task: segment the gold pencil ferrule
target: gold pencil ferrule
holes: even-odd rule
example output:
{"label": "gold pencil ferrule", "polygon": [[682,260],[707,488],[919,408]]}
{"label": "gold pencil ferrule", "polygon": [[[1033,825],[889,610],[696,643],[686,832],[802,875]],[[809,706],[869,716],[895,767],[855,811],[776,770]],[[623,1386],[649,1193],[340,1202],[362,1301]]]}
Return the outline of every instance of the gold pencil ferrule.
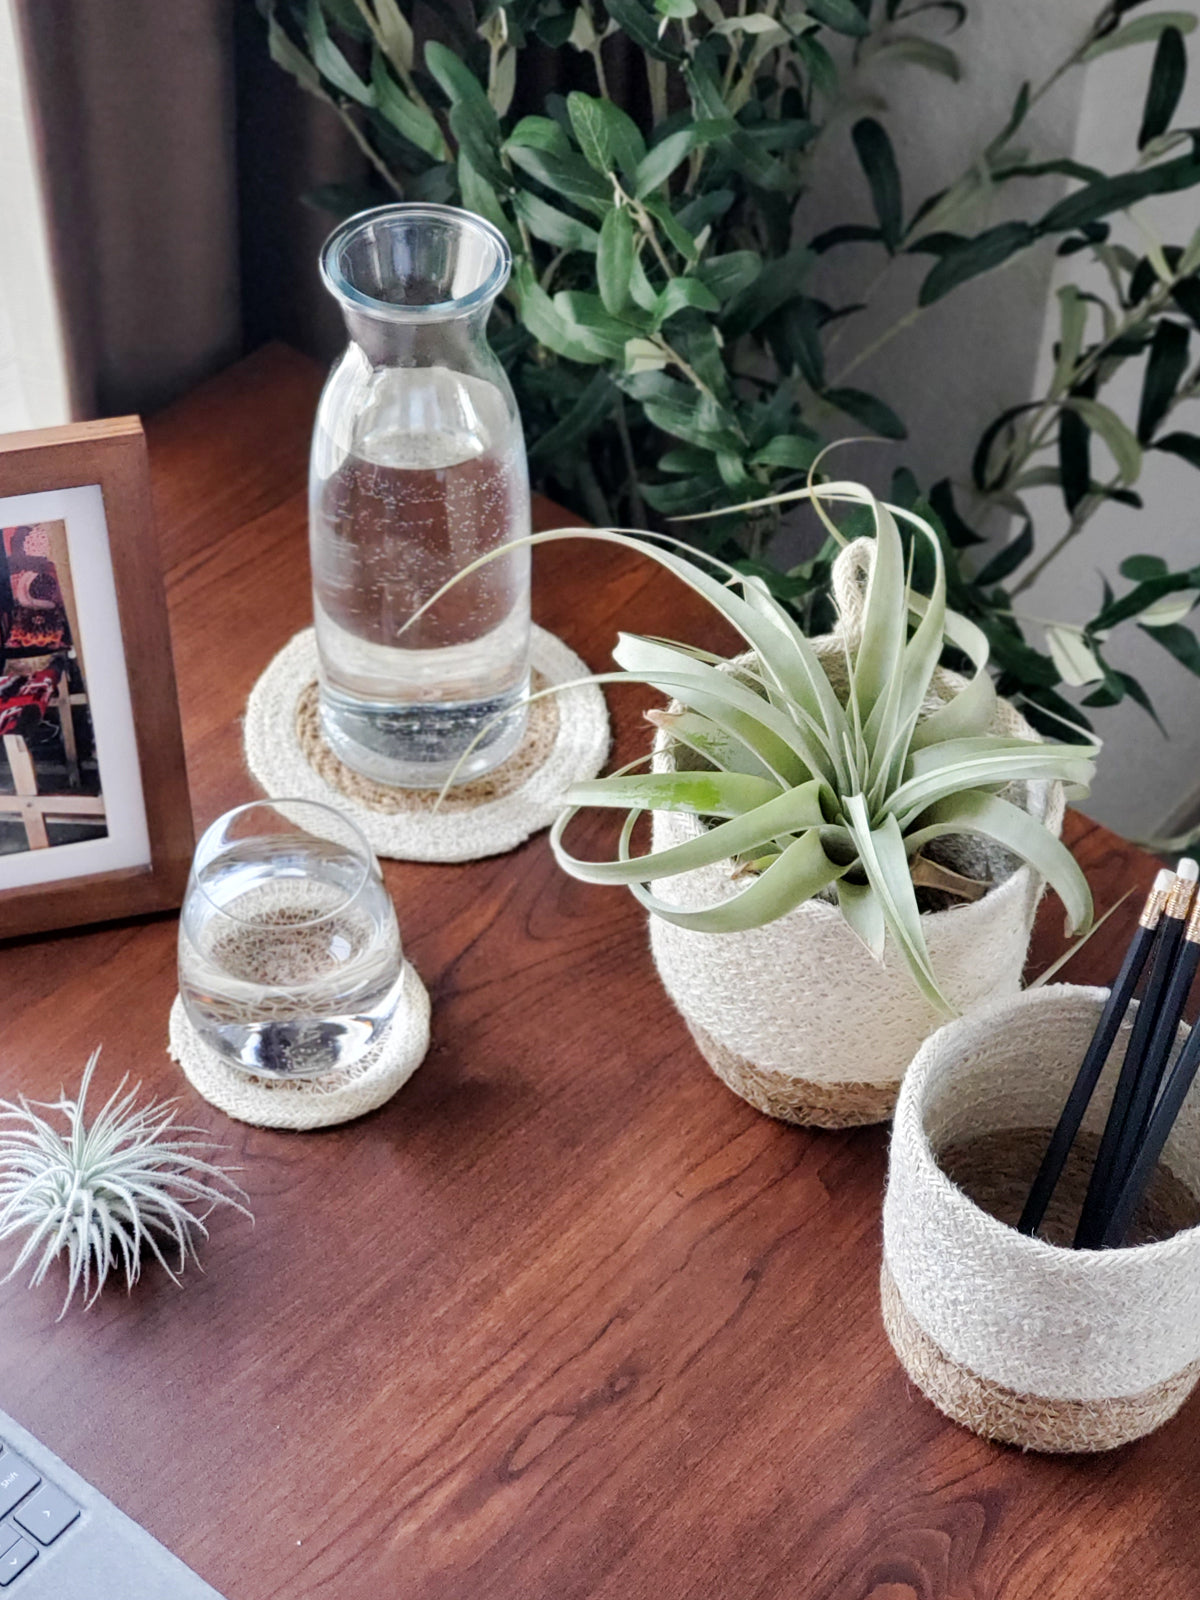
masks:
{"label": "gold pencil ferrule", "polygon": [[1182,920],[1187,916],[1191,903],[1196,883],[1188,879],[1177,877],[1168,894],[1164,914],[1169,917]]}
{"label": "gold pencil ferrule", "polygon": [[1161,918],[1170,890],[1169,885],[1166,889],[1154,889],[1146,901],[1139,919],[1139,926],[1148,930],[1156,929]]}
{"label": "gold pencil ferrule", "polygon": [[1184,936],[1185,940],[1192,944],[1200,944],[1200,896],[1197,896],[1193,904]]}

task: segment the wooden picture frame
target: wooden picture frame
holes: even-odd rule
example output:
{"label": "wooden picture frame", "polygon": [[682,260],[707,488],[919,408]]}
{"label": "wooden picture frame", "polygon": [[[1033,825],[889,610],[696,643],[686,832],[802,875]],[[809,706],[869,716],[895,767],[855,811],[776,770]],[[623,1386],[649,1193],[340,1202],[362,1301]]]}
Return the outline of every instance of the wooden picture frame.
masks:
{"label": "wooden picture frame", "polygon": [[145,440],[139,419],[129,417],[0,436],[0,940],[178,907],[183,897],[193,846],[193,830],[161,567],[153,522]]}

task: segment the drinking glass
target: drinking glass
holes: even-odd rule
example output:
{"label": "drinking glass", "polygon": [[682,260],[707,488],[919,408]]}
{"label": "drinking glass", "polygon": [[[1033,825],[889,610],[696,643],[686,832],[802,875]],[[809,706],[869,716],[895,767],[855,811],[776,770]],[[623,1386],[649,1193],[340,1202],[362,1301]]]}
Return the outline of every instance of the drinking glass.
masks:
{"label": "drinking glass", "polygon": [[[322,276],[345,318],[349,342],[326,382],[315,421],[310,470],[310,537],[322,728],[342,762],[378,783],[417,788],[475,779],[513,754],[525,730],[530,638],[529,547],[515,543],[530,532],[529,484],[521,423],[510,384],[486,337],[488,314],[510,275],[511,255],[504,237],[490,223],[464,210],[436,204],[398,203],[353,216],[332,234],[321,253]],[[478,557],[504,551],[458,582],[413,622],[416,611]]]}
{"label": "drinking glass", "polygon": [[179,925],[179,984],[186,1013],[200,1038],[232,1065],[261,1076],[290,1079],[317,1076],[354,1063],[374,1044],[393,1016],[402,983],[402,954],[395,914],[372,851],[357,827],[338,812],[314,801],[284,799],[246,804],[219,818],[204,834],[196,849]]}

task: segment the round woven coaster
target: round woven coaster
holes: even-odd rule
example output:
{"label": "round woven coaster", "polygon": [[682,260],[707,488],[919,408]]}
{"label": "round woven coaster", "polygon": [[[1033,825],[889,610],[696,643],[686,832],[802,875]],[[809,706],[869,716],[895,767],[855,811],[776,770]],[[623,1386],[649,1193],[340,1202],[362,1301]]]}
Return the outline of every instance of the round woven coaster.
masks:
{"label": "round woven coaster", "polygon": [[689,1031],[712,1070],[732,1091],[756,1109],[772,1117],[795,1124],[833,1130],[874,1124],[890,1120],[899,1091],[899,1080],[880,1082],[858,1081],[823,1082],[792,1075],[775,1069],[761,1067],[732,1051],[689,1020]]}
{"label": "round woven coaster", "polygon": [[326,744],[320,726],[317,692],[317,650],[312,628],[297,634],[269,664],[251,692],[245,717],[244,746],[248,768],[269,796],[313,799],[332,805],[354,819],[378,854],[392,859],[449,862],[476,859],[506,852],[555,820],[571,782],[597,776],[609,752],[609,724],[603,693],[597,685],[574,683],[589,673],[586,664],[556,636],[535,626],[530,637],[533,689],[573,684],[530,705],[526,738],[511,758],[485,777],[451,790],[439,805],[437,790],[400,789],[375,783],[348,768]]}
{"label": "round woven coaster", "polygon": [[345,1123],[381,1106],[401,1088],[425,1058],[430,1036],[430,1003],[428,993],[411,964],[405,966],[404,980],[395,1016],[384,1035],[366,1056],[352,1066],[318,1078],[283,1080],[260,1077],[235,1069],[197,1037],[179,997],[174,1000],[169,1019],[169,1052],[197,1092],[228,1116],[259,1127],[303,1131]]}

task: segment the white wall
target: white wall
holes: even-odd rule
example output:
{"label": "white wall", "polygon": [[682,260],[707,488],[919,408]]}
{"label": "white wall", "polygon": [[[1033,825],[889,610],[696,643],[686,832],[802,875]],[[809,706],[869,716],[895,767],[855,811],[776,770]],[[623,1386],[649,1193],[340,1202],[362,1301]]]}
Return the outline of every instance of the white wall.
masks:
{"label": "white wall", "polygon": [[0,432],[67,422],[70,408],[61,326],[54,291],[37,170],[30,110],[25,90],[11,0],[0,0],[0,212],[4,221],[0,238]]}

